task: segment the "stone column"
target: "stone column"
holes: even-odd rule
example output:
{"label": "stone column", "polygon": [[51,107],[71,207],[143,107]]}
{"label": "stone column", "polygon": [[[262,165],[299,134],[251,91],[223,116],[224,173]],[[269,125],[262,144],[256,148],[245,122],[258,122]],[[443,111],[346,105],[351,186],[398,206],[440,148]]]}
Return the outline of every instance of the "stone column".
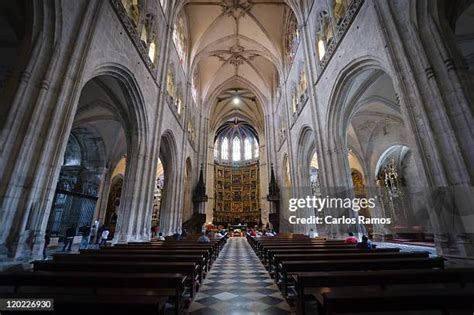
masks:
{"label": "stone column", "polygon": [[145,197],[149,190],[153,190],[153,184],[149,181],[150,177],[150,167],[153,162],[150,158],[150,149],[149,144],[143,142],[143,139],[133,139],[134,147],[128,149],[127,160],[127,164],[118,215],[116,230],[113,242],[118,243],[132,241],[140,241],[145,240],[149,236],[141,229],[141,223],[147,210],[152,207],[153,202],[152,198]]}
{"label": "stone column", "polygon": [[[79,62],[87,52],[89,36],[95,24],[96,16],[101,3],[97,1],[86,2],[84,10],[76,10],[77,14],[84,14],[70,19],[80,24],[61,30],[63,25],[57,21],[56,8],[52,1],[34,2],[33,14],[39,18],[32,31],[38,36],[32,45],[30,60],[23,73],[16,90],[16,94],[12,99],[4,100],[9,106],[10,110],[1,131],[0,144],[2,151],[2,160],[0,164],[0,194],[2,198],[0,202],[0,219],[2,226],[0,233],[0,256],[8,256],[18,260],[40,257],[44,240],[44,236],[62,160],[71,128],[78,94],[76,80],[80,77],[82,66]],[[62,37],[69,38],[74,45],[62,48]],[[77,28],[79,32],[71,34],[67,31]]]}
{"label": "stone column", "polygon": [[[419,158],[417,167],[425,176],[423,180],[426,186],[428,207],[436,211],[431,211],[431,219],[438,235],[444,235],[443,231],[448,231],[449,236],[441,238],[457,248],[458,253],[469,253],[468,248],[460,248],[466,243],[454,241],[458,235],[465,239],[462,235],[466,232],[463,222],[468,217],[458,216],[452,217],[453,221],[446,220],[447,211],[455,211],[453,205],[444,208],[436,204],[433,198],[441,193],[459,198],[457,212],[472,215],[473,193],[457,194],[455,190],[464,189],[472,185],[474,174],[474,156],[472,149],[474,145],[473,130],[474,122],[472,112],[472,86],[463,85],[457,65],[461,63],[450,51],[457,45],[448,41],[449,36],[440,33],[441,22],[437,20],[439,1],[428,1],[425,9],[417,11],[410,3],[383,1],[374,3],[379,23],[384,33],[392,69],[395,88],[409,133],[414,137],[414,150]],[[452,252],[452,248],[438,248],[439,251]],[[442,241],[436,244],[444,247],[446,242]]]}

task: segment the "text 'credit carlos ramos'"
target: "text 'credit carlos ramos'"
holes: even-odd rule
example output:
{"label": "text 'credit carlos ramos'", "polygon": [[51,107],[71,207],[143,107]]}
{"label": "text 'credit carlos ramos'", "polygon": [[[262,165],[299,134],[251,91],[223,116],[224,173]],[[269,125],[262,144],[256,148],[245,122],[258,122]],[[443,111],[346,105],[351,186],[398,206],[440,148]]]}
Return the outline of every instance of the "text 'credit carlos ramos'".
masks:
{"label": "text 'credit carlos ramos'", "polygon": [[[314,196],[308,196],[305,198],[289,198],[288,211],[293,213],[301,209],[300,215],[304,215],[300,217],[293,215],[288,218],[290,224],[391,224],[392,222],[391,218],[385,218],[367,217],[358,214],[359,211],[364,209],[369,211],[376,207],[376,198],[343,198],[329,197],[321,198]],[[340,216],[336,217],[327,213],[326,210],[331,212],[341,210],[351,210],[357,213],[357,214],[346,216]],[[326,212],[325,216],[312,215],[311,210],[315,210],[318,212]]]}

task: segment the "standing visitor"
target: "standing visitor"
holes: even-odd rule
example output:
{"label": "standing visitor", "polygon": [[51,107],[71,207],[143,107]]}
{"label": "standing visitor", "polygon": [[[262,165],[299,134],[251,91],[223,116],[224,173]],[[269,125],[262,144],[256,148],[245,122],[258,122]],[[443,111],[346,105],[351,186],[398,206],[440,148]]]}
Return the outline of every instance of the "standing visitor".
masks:
{"label": "standing visitor", "polygon": [[101,240],[99,246],[105,246],[107,242],[109,234],[110,233],[108,228],[106,227],[104,227],[104,228],[101,235]]}
{"label": "standing visitor", "polygon": [[97,229],[97,223],[98,225],[97,220],[91,228],[90,233],[89,244],[94,244],[94,240],[97,234],[96,235]]}
{"label": "standing visitor", "polygon": [[102,234],[106,227],[104,226],[106,225],[103,225],[98,229],[97,234],[96,244],[100,244],[98,243],[102,240],[101,239]]}

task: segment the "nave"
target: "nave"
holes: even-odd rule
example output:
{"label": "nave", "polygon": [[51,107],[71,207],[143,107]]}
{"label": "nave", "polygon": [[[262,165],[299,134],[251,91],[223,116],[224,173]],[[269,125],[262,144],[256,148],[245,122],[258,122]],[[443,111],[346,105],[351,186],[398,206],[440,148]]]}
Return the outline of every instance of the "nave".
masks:
{"label": "nave", "polygon": [[425,251],[403,251],[396,247],[362,246],[340,240],[313,239],[301,234],[281,234],[274,237],[230,237],[212,238],[202,244],[198,234],[191,234],[180,240],[169,238],[164,241],[156,241],[102,246],[98,249],[83,249],[78,253],[54,253],[51,260],[32,260],[32,270],[0,273],[0,291],[3,298],[54,299],[54,311],[46,314],[67,314],[73,309],[91,314],[139,314],[144,315],[167,314],[247,314],[397,314],[454,314],[472,314],[474,307],[474,269],[453,268],[442,258]]}
{"label": "nave", "polygon": [[189,308],[189,314],[204,314],[208,315],[217,314],[248,314],[252,313],[267,314],[290,314],[290,308],[274,282],[269,275],[248,243],[244,238],[230,238],[214,264],[201,289],[196,298]]}

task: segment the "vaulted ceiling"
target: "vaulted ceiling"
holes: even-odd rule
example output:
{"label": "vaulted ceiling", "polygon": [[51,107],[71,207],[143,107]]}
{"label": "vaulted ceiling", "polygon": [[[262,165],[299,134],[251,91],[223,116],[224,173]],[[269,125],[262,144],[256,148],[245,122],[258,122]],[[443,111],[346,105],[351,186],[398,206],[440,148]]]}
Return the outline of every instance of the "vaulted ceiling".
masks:
{"label": "vaulted ceiling", "polygon": [[[253,1],[243,0],[189,0],[184,7],[184,12],[188,21],[188,25],[190,48],[190,68],[199,78],[197,87],[200,93],[203,104],[224,119],[232,112],[236,112],[243,118],[247,117],[255,120],[255,114],[263,118],[263,108],[270,102],[278,84],[282,69],[283,41],[285,16],[289,13],[289,8],[283,0],[257,0]],[[252,102],[244,101],[238,109],[233,103],[224,101],[231,93],[254,94],[249,97],[254,98]]]}

